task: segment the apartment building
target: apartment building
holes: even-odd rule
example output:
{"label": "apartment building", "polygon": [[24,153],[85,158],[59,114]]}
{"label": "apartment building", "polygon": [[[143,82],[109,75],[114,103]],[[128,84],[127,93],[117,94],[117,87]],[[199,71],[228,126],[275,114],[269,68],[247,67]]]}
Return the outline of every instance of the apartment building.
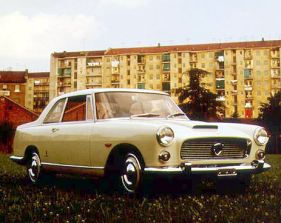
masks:
{"label": "apartment building", "polygon": [[37,113],[41,113],[42,111],[48,103],[49,101],[49,72],[34,72],[32,73],[28,73],[27,77],[26,98],[26,104],[25,104],[27,108]]}
{"label": "apartment building", "polygon": [[40,114],[44,107],[48,104],[49,98],[49,72],[45,72],[29,73],[28,70],[23,71],[0,71],[0,96],[4,96],[10,99],[16,103],[29,109]]}
{"label": "apartment building", "polygon": [[259,108],[262,103],[267,101],[267,97],[281,90],[280,59],[281,40],[225,43],[187,45],[165,46],[130,48],[119,48],[109,49],[105,51],[69,52],[53,53],[51,57],[50,88],[50,98],[67,92],[89,88],[98,88],[102,87],[111,88],[133,88],[162,90],[170,93],[173,98],[177,101],[176,89],[189,83],[188,71],[192,68],[198,68],[206,70],[210,73],[201,80],[205,87],[218,94],[217,100],[222,101],[225,106],[225,117],[231,117],[235,112],[242,118],[256,118],[259,112]]}

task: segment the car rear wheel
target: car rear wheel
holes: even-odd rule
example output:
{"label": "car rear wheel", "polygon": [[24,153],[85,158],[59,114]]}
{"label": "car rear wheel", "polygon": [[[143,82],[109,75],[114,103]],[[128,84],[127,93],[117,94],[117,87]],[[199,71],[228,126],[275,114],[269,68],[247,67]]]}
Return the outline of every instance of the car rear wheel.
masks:
{"label": "car rear wheel", "polygon": [[27,174],[30,181],[35,184],[38,183],[39,180],[41,175],[41,163],[39,155],[35,152],[32,152],[32,153],[27,162]]}
{"label": "car rear wheel", "polygon": [[140,160],[139,160],[138,156],[133,153],[128,153],[124,158],[123,160],[121,169],[120,173],[121,183],[122,190],[128,193],[133,193],[137,192],[141,184],[142,178],[142,168]]}

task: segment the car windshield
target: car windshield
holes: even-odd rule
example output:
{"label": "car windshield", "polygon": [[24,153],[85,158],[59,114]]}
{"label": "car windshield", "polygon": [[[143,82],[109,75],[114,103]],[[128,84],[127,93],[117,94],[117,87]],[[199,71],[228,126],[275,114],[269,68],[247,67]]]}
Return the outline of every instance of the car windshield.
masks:
{"label": "car windshield", "polygon": [[106,92],[102,93],[95,93],[95,99],[97,119],[121,118],[125,117],[130,118],[167,118],[188,119],[185,115],[180,109],[172,100],[168,95],[152,93],[126,92]]}

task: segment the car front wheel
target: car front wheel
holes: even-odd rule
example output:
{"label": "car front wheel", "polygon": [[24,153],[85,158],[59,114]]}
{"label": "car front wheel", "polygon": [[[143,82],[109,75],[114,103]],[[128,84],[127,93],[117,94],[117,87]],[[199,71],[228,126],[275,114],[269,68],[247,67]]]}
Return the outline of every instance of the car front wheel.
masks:
{"label": "car front wheel", "polygon": [[131,194],[137,192],[141,184],[142,176],[142,167],[139,159],[136,155],[132,153],[128,153],[124,158],[122,164],[121,170],[120,173],[121,182],[121,186],[124,192],[131,193]]}
{"label": "car front wheel", "polygon": [[30,157],[27,162],[27,174],[30,181],[35,184],[39,181],[41,172],[41,163],[39,155],[35,152],[32,152],[31,156]]}

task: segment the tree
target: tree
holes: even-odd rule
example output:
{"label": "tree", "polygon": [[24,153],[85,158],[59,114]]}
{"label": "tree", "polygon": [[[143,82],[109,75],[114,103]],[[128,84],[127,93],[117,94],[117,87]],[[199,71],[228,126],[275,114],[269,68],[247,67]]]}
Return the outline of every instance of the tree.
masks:
{"label": "tree", "polygon": [[268,97],[268,103],[262,103],[260,110],[260,113],[258,119],[272,126],[276,126],[281,125],[281,91],[278,91],[276,94],[270,97]]}
{"label": "tree", "polygon": [[178,89],[177,92],[179,95],[178,99],[179,99],[180,106],[185,113],[192,119],[203,120],[207,120],[218,119],[220,115],[224,112],[224,107],[221,102],[216,100],[218,95],[211,92],[203,87],[203,85],[201,82],[202,77],[203,77],[209,73],[204,70],[196,68],[189,70],[188,74],[190,78],[190,84]]}
{"label": "tree", "polygon": [[239,117],[239,115],[237,111],[235,111],[232,115],[231,117],[234,119],[238,119]]}
{"label": "tree", "polygon": [[11,144],[10,144],[14,134],[14,130],[13,125],[9,122],[5,121],[0,123],[0,146],[2,146],[4,152],[11,152]]}

